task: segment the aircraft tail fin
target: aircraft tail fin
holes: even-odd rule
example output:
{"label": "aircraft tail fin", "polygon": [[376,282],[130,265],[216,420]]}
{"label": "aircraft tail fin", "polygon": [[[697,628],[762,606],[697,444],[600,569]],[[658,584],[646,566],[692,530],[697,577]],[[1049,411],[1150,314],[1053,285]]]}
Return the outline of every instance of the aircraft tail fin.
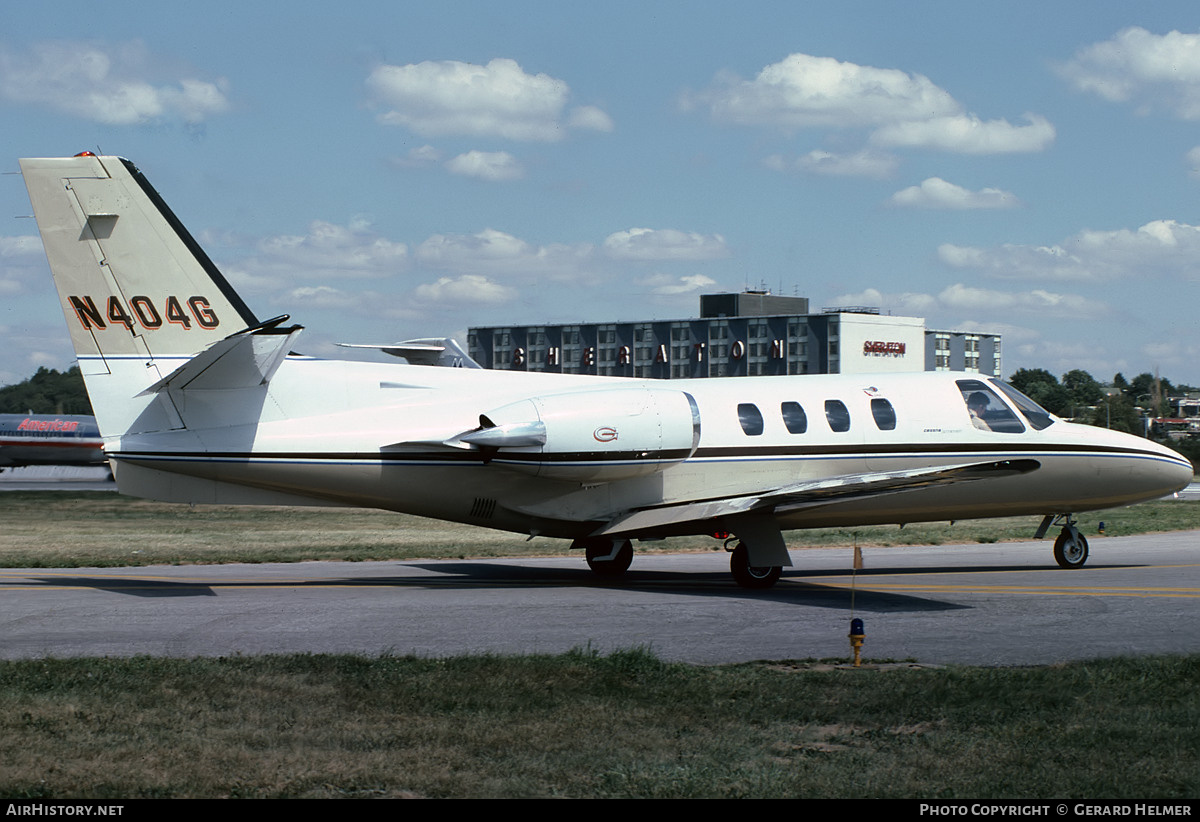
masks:
{"label": "aircraft tail fin", "polygon": [[22,159],[20,164],[75,348],[78,356],[192,356],[210,344],[243,328],[258,325],[258,320],[136,167],[122,158],[86,154],[70,158]]}
{"label": "aircraft tail fin", "polygon": [[[145,399],[134,403],[133,398],[172,373],[182,362],[242,330],[262,325],[139,170],[127,159],[86,153],[68,158],[21,159],[20,164],[73,344],[104,437],[127,433],[146,410]],[[155,427],[173,427],[169,410],[140,424]]]}

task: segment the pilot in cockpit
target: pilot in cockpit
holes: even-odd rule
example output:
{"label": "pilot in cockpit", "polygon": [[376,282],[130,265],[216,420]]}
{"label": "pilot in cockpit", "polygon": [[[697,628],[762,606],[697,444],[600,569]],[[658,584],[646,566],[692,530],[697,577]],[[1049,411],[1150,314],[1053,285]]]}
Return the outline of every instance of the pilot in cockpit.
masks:
{"label": "pilot in cockpit", "polygon": [[968,396],[967,401],[967,406],[970,414],[971,420],[975,428],[982,430],[992,430],[991,426],[986,419],[986,414],[989,403],[987,395],[980,391],[975,391]]}

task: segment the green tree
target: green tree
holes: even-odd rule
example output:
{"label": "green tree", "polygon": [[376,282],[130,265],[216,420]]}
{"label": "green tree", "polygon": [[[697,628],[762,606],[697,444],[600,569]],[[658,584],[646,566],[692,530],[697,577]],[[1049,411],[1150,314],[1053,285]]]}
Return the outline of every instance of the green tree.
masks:
{"label": "green tree", "polygon": [[1168,405],[1166,398],[1174,391],[1168,380],[1158,378],[1146,371],[1136,377],[1130,382],[1129,395],[1134,402],[1149,411],[1152,416],[1163,416],[1166,412]]}
{"label": "green tree", "polygon": [[1043,369],[1019,369],[1010,376],[1009,382],[1048,411],[1059,416],[1071,416],[1072,397],[1070,392],[1062,386],[1054,375]]}
{"label": "green tree", "polygon": [[1078,408],[1095,405],[1103,399],[1104,391],[1096,380],[1087,371],[1076,369],[1063,374],[1061,385],[1070,393],[1072,404]]}
{"label": "green tree", "polygon": [[1144,436],[1145,434],[1142,418],[1131,398],[1118,393],[1100,399],[1098,403],[1077,421],[1084,422],[1095,426],[1109,428],[1113,430]]}
{"label": "green tree", "polygon": [[63,372],[42,367],[31,377],[20,383],[0,388],[0,413],[71,414],[93,414],[79,369],[75,366]]}

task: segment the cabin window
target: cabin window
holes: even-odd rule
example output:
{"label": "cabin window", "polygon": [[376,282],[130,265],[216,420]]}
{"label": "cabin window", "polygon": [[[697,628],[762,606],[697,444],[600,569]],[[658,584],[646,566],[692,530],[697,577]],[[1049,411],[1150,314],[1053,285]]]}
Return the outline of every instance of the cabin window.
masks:
{"label": "cabin window", "polygon": [[1018,409],[1034,429],[1041,430],[1052,424],[1055,420],[1048,412],[1033,400],[1011,385],[998,379],[993,379],[989,381],[998,388]]}
{"label": "cabin window", "polygon": [[802,434],[806,432],[807,426],[807,420],[806,415],[801,405],[796,402],[783,402],[781,405],[781,414],[785,425],[789,433],[794,434]]}
{"label": "cabin window", "polygon": [[844,403],[838,400],[827,400],[825,403],[825,412],[827,420],[831,430],[839,433],[848,431],[850,427],[850,416],[847,408]]}
{"label": "cabin window", "polygon": [[762,434],[764,429],[764,420],[762,414],[755,404],[748,403],[742,403],[737,406],[738,416],[742,429],[747,436],[757,436]]}
{"label": "cabin window", "polygon": [[1026,428],[1016,416],[984,382],[977,380],[958,380],[957,384],[960,390],[972,424],[976,429],[1004,433],[1022,433]]}
{"label": "cabin window", "polygon": [[896,426],[896,415],[893,406],[887,399],[881,398],[872,398],[870,405],[874,420],[879,430],[888,431],[894,430]]}

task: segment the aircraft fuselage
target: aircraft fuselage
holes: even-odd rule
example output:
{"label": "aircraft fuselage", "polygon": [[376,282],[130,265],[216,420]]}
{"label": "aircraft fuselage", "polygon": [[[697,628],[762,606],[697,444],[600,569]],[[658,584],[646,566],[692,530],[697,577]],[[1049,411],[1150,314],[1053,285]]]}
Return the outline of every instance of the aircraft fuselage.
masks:
{"label": "aircraft fuselage", "polygon": [[[123,484],[146,474],[144,494],[190,500],[201,486],[159,474],[218,481],[211,501],[245,499],[249,489],[294,495],[310,502],[362,505],[521,532],[571,538],[583,537],[621,513],[647,508],[740,497],[803,483],[972,463],[1031,461],[1037,466],[1024,473],[824,501],[774,513],[782,529],[925,521],[1089,510],[1130,504],[1170,493],[1191,479],[1191,464],[1152,441],[1056,419],[1041,431],[1022,421],[1022,431],[979,430],[972,425],[957,384],[979,378],[971,374],[849,375],[661,381],[435,368],[288,358],[266,388],[190,393],[179,409],[187,430],[125,435],[108,446]],[[540,409],[519,407],[530,399],[561,399],[559,414],[541,412],[562,448],[531,445],[493,448],[445,444],[480,425],[478,417],[514,405],[535,421]],[[652,526],[634,536],[712,532],[715,523],[705,519]],[[882,431],[871,406],[885,399],[895,416]],[[654,432],[627,448],[624,431],[640,423]],[[783,408],[805,414],[803,433],[789,432]],[[630,397],[640,393],[663,401],[630,412]],[[239,405],[258,417],[254,423],[228,425]],[[845,408],[845,424],[827,414],[826,403],[840,403]],[[756,410],[762,431],[742,425]],[[695,400],[695,420],[685,399]]]}

